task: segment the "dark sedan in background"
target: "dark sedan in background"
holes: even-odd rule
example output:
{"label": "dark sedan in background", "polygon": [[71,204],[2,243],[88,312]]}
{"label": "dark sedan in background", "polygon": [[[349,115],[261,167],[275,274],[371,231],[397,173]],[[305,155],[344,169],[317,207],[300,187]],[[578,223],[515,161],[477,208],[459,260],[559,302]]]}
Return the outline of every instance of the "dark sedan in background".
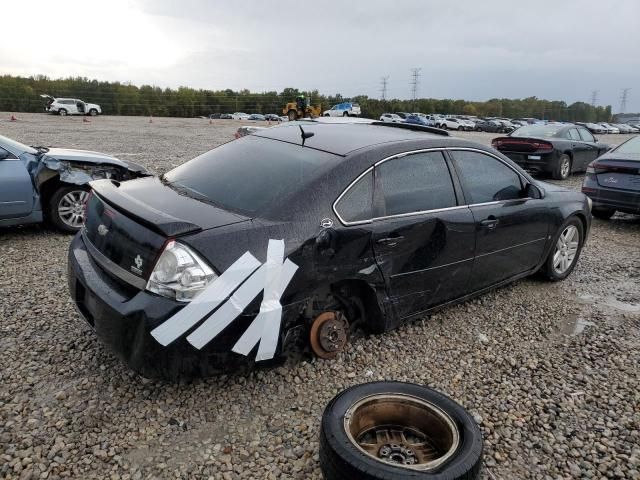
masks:
{"label": "dark sedan in background", "polygon": [[214,149],[160,177],[120,183],[106,180],[91,183],[95,191],[88,203],[85,227],[75,238],[69,250],[69,287],[75,305],[97,334],[134,369],[151,376],[174,376],[220,372],[250,357],[260,361],[281,356],[303,340],[321,358],[333,357],[346,346],[350,325],[357,322],[370,332],[384,332],[417,315],[541,271],[551,280],[564,280],[575,267],[591,223],[589,200],[583,194],[535,180],[502,155],[489,148],[431,128],[399,123],[353,124],[297,123],[259,131]]}
{"label": "dark sedan in background", "polygon": [[480,119],[475,121],[475,128],[474,126],[475,131],[479,131],[495,133],[506,133],[506,129],[504,125],[500,122],[496,120],[484,120]]}
{"label": "dark sedan in background", "polygon": [[593,200],[593,215],[602,219],[608,219],[617,211],[635,214],[640,214],[640,136],[636,136],[616,147],[597,159],[588,166],[582,189],[582,191]]}
{"label": "dark sedan in background", "polygon": [[569,177],[571,173],[585,171],[590,163],[608,150],[611,146],[599,142],[585,127],[570,124],[525,125],[505,137],[499,137],[492,140],[492,146],[511,159],[526,170],[535,173],[548,173],[555,179],[563,180]]}

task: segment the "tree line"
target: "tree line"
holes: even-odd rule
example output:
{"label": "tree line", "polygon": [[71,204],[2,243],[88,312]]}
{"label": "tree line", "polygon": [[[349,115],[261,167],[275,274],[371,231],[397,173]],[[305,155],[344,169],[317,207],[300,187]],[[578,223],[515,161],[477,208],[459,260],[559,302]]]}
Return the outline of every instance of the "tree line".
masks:
{"label": "tree line", "polygon": [[530,97],[522,99],[493,98],[487,101],[476,101],[424,98],[413,100],[390,99],[381,100],[362,95],[344,99],[340,94],[328,95],[322,94],[317,90],[303,92],[295,88],[286,88],[282,91],[254,92],[245,89],[236,91],[231,89],[219,90],[196,89],[188,87],[173,89],[147,85],[138,86],[127,83],[92,80],[84,77],[72,77],[60,79],[52,79],[42,75],[26,77],[2,75],[0,79],[0,111],[19,112],[42,112],[46,102],[39,94],[47,94],[57,97],[79,98],[87,102],[100,104],[104,115],[143,115],[185,117],[207,116],[213,113],[231,113],[239,111],[249,113],[281,113],[286,103],[292,101],[300,94],[309,97],[312,104],[321,104],[323,109],[328,109],[337,103],[348,100],[359,103],[365,117],[376,118],[385,112],[416,112],[482,116],[480,117],[536,118],[561,121],[580,121],[589,122],[610,121],[612,116],[611,106],[593,106],[584,102],[567,103],[563,101],[552,101]]}

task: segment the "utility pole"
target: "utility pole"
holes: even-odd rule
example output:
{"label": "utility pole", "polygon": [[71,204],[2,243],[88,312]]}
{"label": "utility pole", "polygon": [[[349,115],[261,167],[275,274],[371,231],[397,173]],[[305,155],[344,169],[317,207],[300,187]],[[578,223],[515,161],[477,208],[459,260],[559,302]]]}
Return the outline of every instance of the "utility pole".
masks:
{"label": "utility pole", "polygon": [[389,76],[384,76],[386,77],[381,77],[381,98],[384,102],[386,99],[387,87]]}
{"label": "utility pole", "polygon": [[595,107],[597,103],[598,96],[599,90],[594,90],[592,91],[591,100],[591,106]]}
{"label": "utility pole", "polygon": [[414,102],[414,108],[415,106],[415,101],[417,97],[419,82],[421,68],[412,68],[412,79],[410,84],[411,86],[411,92],[412,98]]}
{"label": "utility pole", "polygon": [[622,91],[620,108],[620,112],[618,113],[625,113],[628,98],[628,94],[631,89],[632,88],[623,88]]}

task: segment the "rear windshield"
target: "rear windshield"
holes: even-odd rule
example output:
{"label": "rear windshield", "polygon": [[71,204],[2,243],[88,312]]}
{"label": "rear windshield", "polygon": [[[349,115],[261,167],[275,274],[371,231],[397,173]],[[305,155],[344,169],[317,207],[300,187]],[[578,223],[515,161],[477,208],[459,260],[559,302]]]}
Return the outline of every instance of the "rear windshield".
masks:
{"label": "rear windshield", "polygon": [[327,171],[339,157],[332,154],[279,141],[262,138],[249,135],[243,138],[229,142],[202,155],[170,171],[163,176],[164,183],[185,194],[226,209],[250,215],[260,214],[285,201],[291,194],[304,188],[307,184]]}
{"label": "rear windshield", "polygon": [[615,151],[621,153],[627,153],[640,154],[640,136],[636,136],[626,142],[615,148]]}
{"label": "rear windshield", "polygon": [[526,125],[519,128],[512,133],[511,136],[518,137],[554,137],[566,125]]}

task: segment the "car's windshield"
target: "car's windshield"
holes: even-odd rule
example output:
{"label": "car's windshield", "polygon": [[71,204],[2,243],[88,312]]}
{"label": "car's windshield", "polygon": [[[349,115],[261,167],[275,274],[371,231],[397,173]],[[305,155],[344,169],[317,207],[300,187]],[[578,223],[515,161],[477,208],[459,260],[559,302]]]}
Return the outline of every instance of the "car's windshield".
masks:
{"label": "car's windshield", "polygon": [[253,216],[269,210],[306,185],[331,167],[338,157],[328,153],[284,142],[250,136],[230,142],[212,150],[170,171],[163,176],[163,181],[170,186],[188,195],[224,208]]}
{"label": "car's windshield", "polygon": [[512,133],[511,136],[518,137],[554,137],[565,126],[561,125],[527,125],[519,128]]}
{"label": "car's windshield", "polygon": [[27,152],[33,154],[37,154],[38,152],[37,150],[31,147],[1,135],[0,136],[0,146],[5,147],[15,152]]}
{"label": "car's windshield", "polygon": [[636,136],[614,149],[616,152],[623,153],[627,153],[640,154],[640,136]]}

